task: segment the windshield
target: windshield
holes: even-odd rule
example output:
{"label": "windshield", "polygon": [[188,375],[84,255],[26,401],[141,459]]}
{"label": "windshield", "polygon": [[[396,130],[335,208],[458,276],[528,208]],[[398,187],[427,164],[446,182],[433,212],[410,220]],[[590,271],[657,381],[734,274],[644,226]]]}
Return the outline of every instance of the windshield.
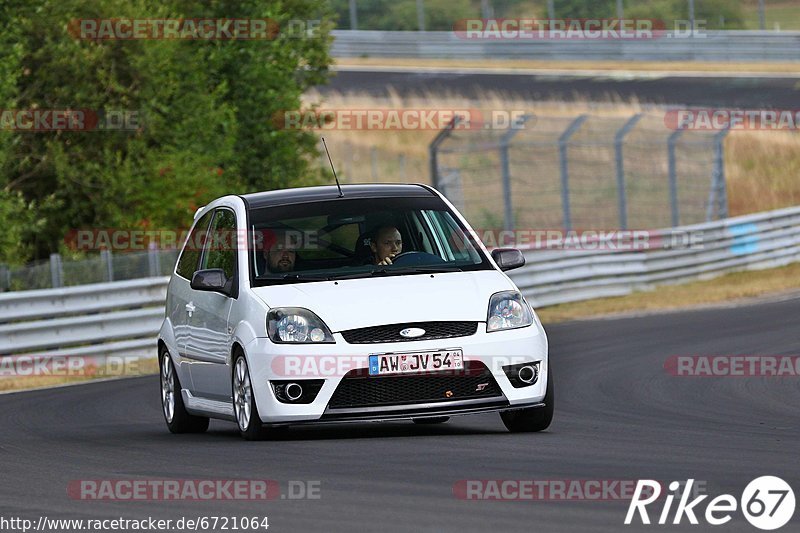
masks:
{"label": "windshield", "polygon": [[249,212],[251,276],[254,286],[336,279],[492,269],[490,265],[473,240],[443,202],[437,198],[390,198],[344,199],[253,209]]}

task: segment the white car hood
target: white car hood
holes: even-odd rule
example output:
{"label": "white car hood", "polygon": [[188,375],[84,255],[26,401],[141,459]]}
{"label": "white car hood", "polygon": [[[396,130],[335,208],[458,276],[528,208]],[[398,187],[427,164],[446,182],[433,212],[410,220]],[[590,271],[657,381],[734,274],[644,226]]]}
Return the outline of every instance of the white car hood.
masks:
{"label": "white car hood", "polygon": [[517,289],[505,275],[495,270],[484,271],[409,275],[278,285],[254,288],[253,292],[270,307],[299,307],[309,309],[318,315],[333,332],[385,324],[432,321],[486,321],[489,299],[492,294],[500,291]]}

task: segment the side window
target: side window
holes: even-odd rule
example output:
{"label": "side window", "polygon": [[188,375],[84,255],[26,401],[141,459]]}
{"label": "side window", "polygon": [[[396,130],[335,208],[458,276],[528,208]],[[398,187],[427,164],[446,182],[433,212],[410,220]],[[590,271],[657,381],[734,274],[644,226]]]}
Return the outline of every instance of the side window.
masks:
{"label": "side window", "polygon": [[194,273],[197,269],[198,261],[200,257],[200,253],[205,242],[207,229],[211,220],[212,212],[209,212],[201,217],[195,225],[191,232],[178,261],[176,270],[177,274],[184,278],[191,280]]}
{"label": "side window", "polygon": [[206,244],[201,262],[201,269],[209,269],[218,268],[224,271],[226,278],[230,279],[234,277],[236,262],[236,247],[237,235],[235,214],[227,209],[217,209]]}

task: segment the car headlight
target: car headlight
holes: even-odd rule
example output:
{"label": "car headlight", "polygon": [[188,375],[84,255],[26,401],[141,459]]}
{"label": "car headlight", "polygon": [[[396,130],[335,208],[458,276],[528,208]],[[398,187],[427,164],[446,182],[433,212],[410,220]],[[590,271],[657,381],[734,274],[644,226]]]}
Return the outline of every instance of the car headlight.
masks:
{"label": "car headlight", "polygon": [[270,339],[276,343],[335,343],[330,330],[318,316],[309,310],[301,308],[277,308],[269,311],[267,318],[267,328]]}
{"label": "car headlight", "polygon": [[529,326],[533,323],[533,314],[527,303],[519,292],[515,291],[504,291],[493,294],[490,300],[487,321],[487,332],[519,328]]}

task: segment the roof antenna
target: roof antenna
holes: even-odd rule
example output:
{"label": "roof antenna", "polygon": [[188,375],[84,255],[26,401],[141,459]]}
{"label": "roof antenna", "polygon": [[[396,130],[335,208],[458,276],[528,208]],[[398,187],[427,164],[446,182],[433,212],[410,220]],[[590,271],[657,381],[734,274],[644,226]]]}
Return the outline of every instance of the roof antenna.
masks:
{"label": "roof antenna", "polygon": [[321,138],[330,164],[333,172],[334,176],[339,192],[339,198],[343,198],[344,196],[340,185],[336,173],[334,166],[332,162],[330,154],[325,141],[324,137]]}

